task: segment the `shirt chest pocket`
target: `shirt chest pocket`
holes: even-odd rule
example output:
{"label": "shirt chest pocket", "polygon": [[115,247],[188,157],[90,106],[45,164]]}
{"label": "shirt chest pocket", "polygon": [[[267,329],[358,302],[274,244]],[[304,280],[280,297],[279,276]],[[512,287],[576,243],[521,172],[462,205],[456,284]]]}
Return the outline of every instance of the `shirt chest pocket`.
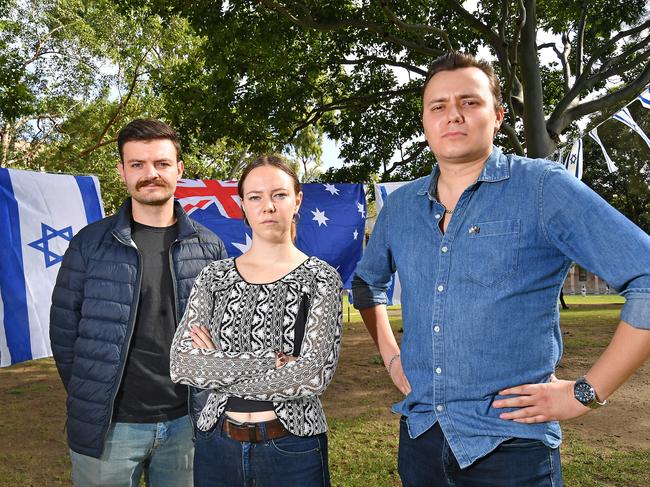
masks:
{"label": "shirt chest pocket", "polygon": [[466,249],[465,255],[456,256],[462,259],[465,274],[470,280],[487,287],[497,285],[515,274],[518,266],[518,252],[520,229],[520,220],[509,220],[471,223],[465,227]]}

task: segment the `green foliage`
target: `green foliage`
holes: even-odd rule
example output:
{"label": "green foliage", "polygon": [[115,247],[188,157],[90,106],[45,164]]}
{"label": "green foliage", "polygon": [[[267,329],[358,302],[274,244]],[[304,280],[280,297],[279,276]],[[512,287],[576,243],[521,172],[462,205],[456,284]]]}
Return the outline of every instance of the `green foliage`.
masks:
{"label": "green foliage", "polygon": [[[385,180],[414,178],[428,171],[432,161],[421,130],[419,91],[428,64],[451,47],[473,53],[488,51],[496,57],[496,67],[504,83],[511,130],[498,141],[513,150],[539,156],[551,154],[561,135],[577,119],[631,99],[629,93],[599,98],[599,103],[578,114],[575,109],[586,97],[596,98],[608,79],[619,76],[636,85],[650,78],[650,71],[644,67],[650,54],[643,30],[621,36],[620,42],[608,42],[617,32],[647,21],[648,10],[644,0],[590,2],[543,0],[536,2],[478,1],[476,11],[468,12],[458,2],[339,0],[325,2],[306,0],[288,2],[279,0],[195,2],[129,0],[121,3],[130,6],[147,5],[160,15],[185,17],[201,39],[173,76],[175,82],[158,85],[171,105],[179,107],[167,114],[182,131],[208,143],[223,136],[249,144],[252,152],[274,150],[293,143],[306,126],[317,124],[330,138],[340,142],[345,168],[322,175],[325,180],[369,181],[375,173]],[[526,16],[525,30],[536,27],[566,39],[566,50],[556,38],[554,49],[523,45],[522,16]],[[524,126],[540,126],[540,130],[526,132],[530,140],[524,140]],[[573,79],[579,69],[588,75],[578,82]],[[581,17],[586,21],[579,37]]]}

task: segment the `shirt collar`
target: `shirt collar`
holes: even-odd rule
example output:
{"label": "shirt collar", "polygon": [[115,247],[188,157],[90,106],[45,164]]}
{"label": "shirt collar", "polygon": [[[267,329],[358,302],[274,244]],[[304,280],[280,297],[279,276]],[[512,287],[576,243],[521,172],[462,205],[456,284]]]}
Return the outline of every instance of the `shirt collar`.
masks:
{"label": "shirt collar", "polygon": [[[505,180],[510,178],[510,169],[508,160],[497,146],[493,146],[492,152],[487,159],[481,172],[476,182],[487,182],[491,183]],[[438,164],[434,165],[431,173],[428,177],[424,178],[417,193],[419,195],[429,194],[430,199],[435,199],[436,186],[440,171]],[[474,188],[473,184],[470,189]]]}

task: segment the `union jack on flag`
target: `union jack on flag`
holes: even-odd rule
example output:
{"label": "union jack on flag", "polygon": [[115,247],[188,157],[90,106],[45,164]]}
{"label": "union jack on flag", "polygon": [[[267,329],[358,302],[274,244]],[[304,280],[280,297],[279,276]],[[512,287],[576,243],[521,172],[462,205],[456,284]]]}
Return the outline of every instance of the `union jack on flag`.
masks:
{"label": "union jack on flag", "polygon": [[[366,215],[366,200],[363,185],[346,183],[336,184],[309,183],[302,185],[303,199],[299,214],[296,245],[307,255],[315,256],[327,262],[339,271],[345,288],[349,289],[356,265],[362,254],[362,250]],[[246,251],[251,245],[251,229],[244,225],[237,188],[237,181],[196,180],[182,179],[177,184],[175,196],[190,217],[209,228],[223,240],[229,256],[237,256]]]}

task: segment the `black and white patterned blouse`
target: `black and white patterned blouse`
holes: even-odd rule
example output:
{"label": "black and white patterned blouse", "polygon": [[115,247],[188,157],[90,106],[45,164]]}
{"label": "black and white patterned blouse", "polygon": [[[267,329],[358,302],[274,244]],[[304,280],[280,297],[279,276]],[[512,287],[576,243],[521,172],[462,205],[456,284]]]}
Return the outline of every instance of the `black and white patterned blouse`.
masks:
{"label": "black and white patterned blouse", "polygon": [[[197,422],[197,427],[204,432],[212,428],[224,412],[229,396],[261,401],[272,401],[274,411],[282,423],[291,433],[301,436],[320,434],[328,428],[319,398],[332,379],[337,365],[341,341],[342,307],[341,297],[342,285],[338,272],[326,263],[314,257],[310,258],[276,282],[265,284],[254,284],[246,282],[239,273],[232,258],[211,263],[197,277],[184,315],[176,332],[172,346],[170,370],[172,381],[212,390]],[[289,355],[293,353],[295,321],[303,299],[308,299],[309,306],[299,358],[276,370],[275,351],[280,350]],[[191,326],[207,325],[217,350],[192,349]]]}

